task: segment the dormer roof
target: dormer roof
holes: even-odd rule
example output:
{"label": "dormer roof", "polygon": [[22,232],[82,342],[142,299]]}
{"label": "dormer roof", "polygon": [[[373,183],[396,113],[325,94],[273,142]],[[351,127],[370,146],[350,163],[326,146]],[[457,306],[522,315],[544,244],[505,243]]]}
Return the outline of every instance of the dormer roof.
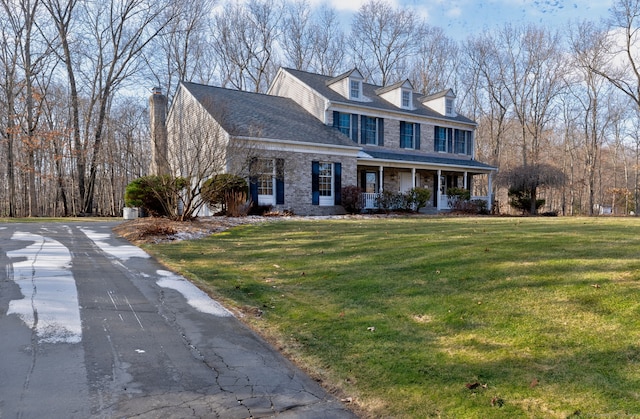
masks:
{"label": "dormer roof", "polygon": [[383,87],[381,87],[375,90],[376,94],[381,95],[388,92],[402,88],[404,88],[409,89],[413,91],[413,86],[410,81],[408,79],[401,81],[394,83],[394,84]]}
{"label": "dormer roof", "polygon": [[362,81],[365,79],[357,68],[354,68],[342,74],[330,79],[325,82],[327,86],[330,86],[335,84],[345,79],[346,78]]}
{"label": "dormer roof", "polygon": [[[447,89],[440,92],[430,95],[421,97],[419,99],[422,104],[434,110],[442,115],[450,117],[456,117],[455,108],[453,102],[456,97],[455,92],[451,89]],[[449,104],[446,102],[451,101]]]}
{"label": "dormer roof", "polygon": [[414,109],[413,98],[413,87],[410,81],[408,80],[401,81],[388,86],[382,87],[375,90],[375,93],[382,98],[396,107],[401,109],[410,110]]}

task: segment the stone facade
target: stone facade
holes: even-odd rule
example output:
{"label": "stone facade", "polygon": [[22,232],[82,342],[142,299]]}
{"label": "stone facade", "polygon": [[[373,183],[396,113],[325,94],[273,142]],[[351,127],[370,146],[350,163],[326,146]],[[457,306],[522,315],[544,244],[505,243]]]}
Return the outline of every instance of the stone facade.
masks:
{"label": "stone facade", "polygon": [[345,213],[343,206],[324,206],[312,204],[312,183],[311,178],[313,161],[337,163],[341,163],[342,172],[341,177],[343,186],[349,184],[351,179],[356,179],[356,168],[357,164],[355,156],[339,156],[335,154],[290,152],[284,151],[261,152],[260,158],[280,158],[284,160],[284,205],[274,205],[275,211],[289,211],[299,215],[328,215]]}

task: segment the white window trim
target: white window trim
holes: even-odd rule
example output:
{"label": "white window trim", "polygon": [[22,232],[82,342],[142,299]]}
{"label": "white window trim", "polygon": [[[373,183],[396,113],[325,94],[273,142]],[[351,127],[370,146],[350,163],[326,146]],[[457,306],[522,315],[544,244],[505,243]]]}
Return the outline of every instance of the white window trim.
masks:
{"label": "white window trim", "polygon": [[[258,196],[258,205],[275,205],[276,203],[275,195],[276,191],[276,164],[275,159],[261,159],[265,161],[268,160],[272,160],[272,194],[268,195],[260,194]],[[259,174],[262,175],[262,173]]]}
{"label": "white window trim", "polygon": [[[401,149],[408,150],[415,150],[416,142],[416,127],[417,123],[409,122],[404,121],[404,124],[411,124],[412,126],[412,130],[411,147],[402,147],[402,143],[400,143]],[[400,142],[402,142],[402,132],[400,132]]]}
{"label": "white window trim", "polygon": [[331,206],[335,205],[335,194],[334,187],[335,181],[335,167],[334,163],[323,161],[319,162],[320,165],[329,164],[331,168],[331,181],[330,179],[331,195],[329,196],[324,196],[320,195],[319,200],[319,206]]}
{"label": "white window trim", "polygon": [[445,114],[449,116],[450,116],[454,114],[454,100],[451,98],[446,97],[445,100]]}
{"label": "white window trim", "polygon": [[[362,101],[363,94],[362,91],[362,81],[358,80],[349,79],[349,97],[351,100]],[[357,84],[357,96],[353,95],[354,90],[352,86],[354,83]]]}
{"label": "white window trim", "polygon": [[[401,107],[404,109],[413,109],[413,95],[411,90],[405,89],[401,89],[401,97],[400,99],[401,103]],[[408,103],[409,104],[405,105],[404,100],[404,95],[408,93]]]}

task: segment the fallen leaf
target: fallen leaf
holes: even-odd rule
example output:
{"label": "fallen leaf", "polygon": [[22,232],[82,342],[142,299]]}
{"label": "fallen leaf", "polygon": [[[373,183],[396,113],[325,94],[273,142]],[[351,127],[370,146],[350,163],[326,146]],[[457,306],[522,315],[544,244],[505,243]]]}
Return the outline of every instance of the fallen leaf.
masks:
{"label": "fallen leaf", "polygon": [[466,388],[470,389],[471,390],[475,389],[480,386],[480,383],[476,382],[472,383],[469,383],[465,384]]}
{"label": "fallen leaf", "polygon": [[372,332],[375,331],[375,327],[371,326],[367,328],[367,330]]}
{"label": "fallen leaf", "polygon": [[595,288],[600,288],[600,285],[598,284],[592,284],[591,286]]}
{"label": "fallen leaf", "polygon": [[343,402],[346,403],[352,403],[353,400],[352,397],[348,397],[340,400]]}
{"label": "fallen leaf", "polygon": [[531,381],[530,386],[532,388],[533,388],[537,386],[539,382],[537,378],[535,378]]}

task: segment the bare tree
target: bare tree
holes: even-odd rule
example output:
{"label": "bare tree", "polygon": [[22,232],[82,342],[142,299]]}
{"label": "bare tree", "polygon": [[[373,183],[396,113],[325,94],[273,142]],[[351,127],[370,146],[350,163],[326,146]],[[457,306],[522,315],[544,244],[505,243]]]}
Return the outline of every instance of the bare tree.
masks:
{"label": "bare tree", "polygon": [[322,74],[333,76],[337,74],[343,66],[346,54],[344,46],[345,44],[344,33],[335,10],[323,4],[317,11],[316,23],[313,26],[313,31],[315,35],[313,59],[309,70]]}
{"label": "bare tree", "polygon": [[390,4],[383,0],[370,0],[360,7],[353,20],[350,39],[352,52],[356,66],[360,68],[368,80],[376,84],[387,85],[395,78],[406,77],[407,60],[415,55],[418,50],[419,40],[424,34],[424,24],[415,11],[408,8],[395,9]]}
{"label": "bare tree", "polygon": [[611,100],[612,93],[606,80],[592,69],[604,67],[605,53],[605,46],[602,38],[598,36],[598,29],[592,24],[586,22],[574,28],[570,36],[571,47],[575,72],[573,76],[573,82],[568,85],[579,106],[579,111],[582,116],[582,128],[585,151],[585,167],[587,174],[587,190],[589,202],[588,214],[593,215],[595,206],[596,172],[599,162],[600,151],[605,138],[605,133],[609,124],[609,109],[607,105]]}
{"label": "bare tree", "polygon": [[[13,217],[17,215],[17,203],[15,169],[15,150],[17,133],[15,115],[20,86],[18,78],[19,42],[10,42],[16,39],[15,28],[8,13],[0,21],[0,64],[2,68],[2,79],[0,85],[3,105],[0,110],[2,117],[2,135],[5,148],[4,156],[6,161],[7,197],[7,216]],[[5,6],[3,12],[9,11]]]}
{"label": "bare tree", "polygon": [[114,0],[108,4],[83,3],[83,16],[87,31],[85,35],[90,43],[90,48],[83,57],[84,65],[88,70],[84,75],[91,94],[89,113],[84,119],[91,122],[90,128],[85,130],[87,136],[83,145],[82,155],[86,155],[88,163],[88,171],[83,167],[78,167],[78,176],[85,176],[85,189],[81,193],[81,212],[92,213],[94,209],[94,199],[96,180],[99,169],[104,130],[113,96],[126,80],[138,70],[140,64],[139,57],[146,46],[160,33],[173,17],[163,17],[163,11],[168,4],[147,0]]}
{"label": "bare tree", "polygon": [[249,0],[247,4],[227,2],[223,8],[214,18],[214,32],[211,46],[220,64],[222,86],[231,86],[236,89],[259,92],[265,92],[276,70],[274,59],[276,52],[276,40],[279,36],[279,24],[281,17],[281,5],[267,0]]}
{"label": "bare tree", "polygon": [[545,133],[555,115],[556,100],[565,86],[564,77],[567,71],[567,64],[564,57],[558,32],[553,33],[545,29],[531,25],[524,28],[517,28],[507,24],[499,34],[501,57],[500,76],[513,107],[513,111],[521,125],[521,148],[523,165],[539,163],[541,146]]}
{"label": "bare tree", "polygon": [[423,94],[427,95],[435,93],[454,87],[454,82],[458,71],[457,64],[459,53],[459,48],[457,43],[453,40],[447,37],[443,29],[439,27],[429,26],[425,25],[423,34],[419,34],[417,49],[417,53],[410,58],[410,75],[415,89]]}
{"label": "bare tree", "polygon": [[316,43],[314,30],[317,29],[312,25],[311,10],[307,0],[296,0],[286,5],[284,15],[282,21],[282,41],[280,44],[286,59],[296,70],[308,70],[312,62]]}
{"label": "bare tree", "polygon": [[180,81],[190,81],[207,84],[216,79],[217,66],[211,50],[209,36],[213,21],[211,16],[216,0],[201,0],[199,1],[185,1],[173,2],[164,12],[163,18],[156,22],[157,26],[169,22],[164,29],[152,42],[152,47],[143,51],[143,57],[153,80],[156,86],[161,86],[170,100]]}

